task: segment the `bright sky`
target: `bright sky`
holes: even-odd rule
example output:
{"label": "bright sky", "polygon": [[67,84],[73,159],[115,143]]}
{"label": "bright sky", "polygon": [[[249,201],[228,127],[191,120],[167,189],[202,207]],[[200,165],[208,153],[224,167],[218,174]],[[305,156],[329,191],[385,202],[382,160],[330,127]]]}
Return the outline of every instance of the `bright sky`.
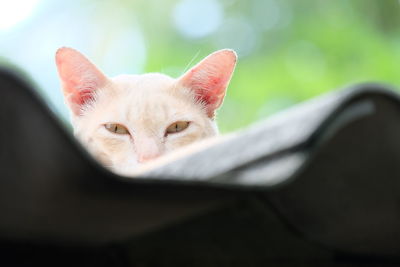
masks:
{"label": "bright sky", "polygon": [[0,30],[8,30],[22,21],[28,18],[33,12],[35,8],[41,0],[0,0]]}

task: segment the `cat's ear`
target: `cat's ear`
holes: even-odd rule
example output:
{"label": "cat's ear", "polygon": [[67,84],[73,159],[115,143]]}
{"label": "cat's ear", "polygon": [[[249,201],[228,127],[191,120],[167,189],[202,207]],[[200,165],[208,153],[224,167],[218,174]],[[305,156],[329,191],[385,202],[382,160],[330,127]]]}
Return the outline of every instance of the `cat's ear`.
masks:
{"label": "cat's ear", "polygon": [[180,85],[195,91],[196,99],[205,104],[206,110],[209,117],[214,118],[215,110],[219,108],[223,101],[224,96],[235,67],[237,59],[237,54],[232,50],[224,49],[212,53],[195,66],[185,73],[178,81]]}
{"label": "cat's ear", "polygon": [[56,63],[60,79],[61,79],[64,96],[66,101],[74,115],[79,116],[83,105],[93,99],[94,94],[97,89],[102,87],[106,84],[107,80],[106,76],[99,71],[94,64],[91,63],[87,58],[77,51],[73,49],[64,47],[59,49],[56,53]]}

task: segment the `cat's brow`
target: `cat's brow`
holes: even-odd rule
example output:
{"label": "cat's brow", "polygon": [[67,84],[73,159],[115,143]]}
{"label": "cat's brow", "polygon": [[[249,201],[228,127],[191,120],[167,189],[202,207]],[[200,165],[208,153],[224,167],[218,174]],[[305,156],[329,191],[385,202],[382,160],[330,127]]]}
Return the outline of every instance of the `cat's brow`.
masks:
{"label": "cat's brow", "polygon": [[165,117],[165,119],[168,119],[170,116],[170,111],[166,104],[163,104],[161,108],[162,108],[163,112],[163,114]]}

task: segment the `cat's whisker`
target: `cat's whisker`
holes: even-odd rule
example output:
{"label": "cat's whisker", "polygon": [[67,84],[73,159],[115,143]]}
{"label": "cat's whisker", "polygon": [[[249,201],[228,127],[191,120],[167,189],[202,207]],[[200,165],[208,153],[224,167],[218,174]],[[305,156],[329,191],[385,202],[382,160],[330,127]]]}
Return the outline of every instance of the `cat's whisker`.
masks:
{"label": "cat's whisker", "polygon": [[193,61],[197,58],[201,51],[202,50],[198,50],[198,52],[194,55],[190,61],[186,66],[183,71],[181,75],[183,75],[189,68],[191,64],[192,66]]}

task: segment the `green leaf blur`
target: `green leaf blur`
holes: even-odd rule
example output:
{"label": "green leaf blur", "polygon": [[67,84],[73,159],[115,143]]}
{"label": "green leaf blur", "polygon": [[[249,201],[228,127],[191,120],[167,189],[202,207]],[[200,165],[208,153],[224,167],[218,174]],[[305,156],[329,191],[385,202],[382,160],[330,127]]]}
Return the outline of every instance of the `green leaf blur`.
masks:
{"label": "green leaf blur", "polygon": [[[223,48],[232,48],[238,51],[239,60],[223,106],[218,113],[218,122],[223,133],[239,129],[283,109],[328,91],[358,82],[377,81],[400,86],[400,5],[398,0],[337,0],[333,1],[319,0],[212,0],[205,1],[185,0],[135,0],[103,1],[87,0],[71,2],[78,11],[81,5],[93,6],[96,11],[91,14],[87,23],[96,26],[99,21],[110,23],[117,22],[127,29],[134,27],[138,28],[144,39],[146,56],[141,72],[161,72],[177,77],[189,67],[213,51]],[[114,33],[123,29],[110,29],[106,32],[99,26],[95,31],[107,35],[106,42],[97,42],[95,50],[100,66],[106,66],[109,62],[100,60],[107,46],[124,42]],[[191,15],[201,17],[197,23],[185,25],[185,19],[191,20],[190,16],[182,11],[180,23],[176,17],[178,8],[184,2],[189,6],[210,3],[217,9],[205,12],[201,8]],[[209,24],[215,27],[207,32],[194,37],[180,31],[179,24],[184,27],[195,30]],[[91,36],[83,36],[81,42],[89,42]],[[128,64],[131,58],[121,59],[124,64]],[[82,25],[82,29],[76,28],[77,35],[87,25]],[[129,46],[121,46],[126,51],[130,50]],[[116,7],[124,12],[115,12]],[[49,4],[54,2],[48,1],[44,5]]]}
{"label": "green leaf blur", "polygon": [[[312,0],[272,1],[277,5],[284,7],[290,16],[285,24],[263,31],[252,18],[253,9],[257,2],[266,2],[262,0],[253,0],[251,1],[221,1],[224,8],[226,17],[239,17],[247,21],[252,26],[257,37],[257,41],[252,50],[245,55],[239,54],[239,61],[224,104],[218,114],[218,122],[223,133],[237,129],[292,105],[328,91],[358,82],[377,81],[400,85],[400,6],[398,1],[353,0],[323,1]],[[142,21],[149,43],[149,57],[145,71],[162,71],[164,66],[178,66],[182,68],[197,54],[197,61],[212,51],[224,47],[216,47],[215,41],[218,37],[218,31],[207,37],[195,40],[187,39],[162,21],[167,21],[175,1],[170,1],[158,10],[165,10],[156,14],[154,1],[144,1],[132,8],[140,8],[143,12]],[[203,18],[207,19],[206,13]]]}

